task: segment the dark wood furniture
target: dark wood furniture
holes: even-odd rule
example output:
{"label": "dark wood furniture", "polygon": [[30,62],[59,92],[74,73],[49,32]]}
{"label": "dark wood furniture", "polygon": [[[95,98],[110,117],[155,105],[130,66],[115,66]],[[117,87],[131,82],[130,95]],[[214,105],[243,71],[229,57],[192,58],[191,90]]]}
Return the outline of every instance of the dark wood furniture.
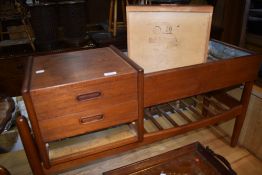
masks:
{"label": "dark wood furniture", "polygon": [[[30,60],[29,66],[23,91],[23,95],[27,108],[38,148],[45,167],[48,168],[60,160],[51,162],[47,144],[54,141],[90,132],[107,128],[113,126],[135,121],[138,127],[143,124],[139,119],[142,117],[138,107],[142,105],[139,100],[138,92],[142,87],[138,80],[138,76],[143,76],[138,74],[139,69],[130,65],[110,48],[97,49],[80,51],[57,54],[50,56],[39,56]],[[142,139],[142,135],[137,128],[137,137],[131,138],[122,143],[128,144]],[[66,159],[70,160],[76,157],[81,157],[84,155],[80,154]],[[107,147],[116,147],[113,145],[121,145],[121,142]]]}
{"label": "dark wood furniture", "polygon": [[136,175],[147,174],[154,175],[185,174],[202,174],[211,175],[209,174],[216,175],[237,175],[232,169],[228,161],[223,157],[215,153],[207,147],[204,147],[198,142],[193,143],[171,151],[137,162],[103,173],[105,175],[124,175],[122,174],[128,175],[128,174]]}
{"label": "dark wood furniture", "polygon": [[[209,45],[209,59],[206,63],[145,74],[141,68],[114,47],[42,56],[30,59],[23,90],[23,94],[32,127],[33,135],[31,133],[26,120],[22,117],[17,118],[17,123],[29,162],[34,174],[51,174],[75,167],[93,160],[125,151],[198,128],[207,126],[231,119],[236,118],[231,145],[236,146],[245,117],[253,82],[257,76],[261,55],[257,55],[223,43],[211,41]],[[237,100],[226,94],[223,89],[242,84],[244,88],[241,100]],[[103,74],[108,72],[115,75],[107,77]],[[97,142],[88,144],[87,140]],[[58,145],[62,142],[64,146]],[[66,150],[74,150],[69,152]]]}

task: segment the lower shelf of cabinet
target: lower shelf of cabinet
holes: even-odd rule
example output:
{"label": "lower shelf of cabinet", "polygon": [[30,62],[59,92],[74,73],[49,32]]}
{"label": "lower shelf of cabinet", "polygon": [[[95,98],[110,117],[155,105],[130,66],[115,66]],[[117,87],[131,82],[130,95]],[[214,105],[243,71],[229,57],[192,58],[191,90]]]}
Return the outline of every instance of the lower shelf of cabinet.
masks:
{"label": "lower shelf of cabinet", "polygon": [[146,108],[145,107],[144,129],[144,140],[152,142],[163,139],[180,134],[184,133],[191,130],[215,124],[219,122],[229,120],[236,117],[240,115],[242,111],[242,106],[240,102],[229,95],[223,92],[224,93],[216,93],[204,94],[174,101],[150,107]]}
{"label": "lower shelf of cabinet", "polygon": [[114,148],[131,143],[138,141],[137,132],[136,134],[135,127],[131,124],[125,124],[119,126],[113,127],[103,130],[75,137],[65,139],[49,143],[49,147],[48,151],[51,164],[55,164],[66,161],[86,156]]}

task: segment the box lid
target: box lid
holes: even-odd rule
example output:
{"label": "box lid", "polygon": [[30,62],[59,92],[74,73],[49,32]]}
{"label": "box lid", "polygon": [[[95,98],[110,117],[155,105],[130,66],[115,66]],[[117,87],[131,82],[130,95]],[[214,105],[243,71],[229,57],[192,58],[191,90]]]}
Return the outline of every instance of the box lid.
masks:
{"label": "box lid", "polygon": [[70,52],[41,56],[37,56],[33,58],[31,73],[31,77],[30,90],[34,90],[38,89],[65,85],[72,84],[83,81],[88,81],[102,79],[110,77],[116,77],[120,75],[128,74],[136,72],[133,68],[109,47],[105,47],[107,48],[102,48],[86,50]]}
{"label": "box lid", "polygon": [[143,68],[146,73],[154,72],[201,63],[205,62],[207,57],[207,52],[212,16],[213,7],[209,6],[195,6],[163,5],[157,6],[127,6],[127,29],[128,51],[128,56]]}

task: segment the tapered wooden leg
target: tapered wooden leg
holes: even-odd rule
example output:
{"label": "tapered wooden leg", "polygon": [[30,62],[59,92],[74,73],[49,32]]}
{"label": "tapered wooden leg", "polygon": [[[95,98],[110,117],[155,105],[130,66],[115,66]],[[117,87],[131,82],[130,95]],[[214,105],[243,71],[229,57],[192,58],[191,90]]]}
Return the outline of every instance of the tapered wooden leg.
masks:
{"label": "tapered wooden leg", "polygon": [[19,116],[16,120],[16,124],[18,128],[19,133],[23,144],[26,155],[27,155],[28,161],[32,170],[33,174],[38,175],[44,175],[43,168],[41,164],[41,161],[33,138],[31,134],[29,126],[26,118],[22,116]]}
{"label": "tapered wooden leg", "polygon": [[231,140],[231,146],[233,147],[237,145],[239,137],[245,118],[248,106],[251,93],[252,92],[253,82],[246,82],[245,84],[241,98],[241,103],[243,106],[242,114],[236,117],[234,128]]}

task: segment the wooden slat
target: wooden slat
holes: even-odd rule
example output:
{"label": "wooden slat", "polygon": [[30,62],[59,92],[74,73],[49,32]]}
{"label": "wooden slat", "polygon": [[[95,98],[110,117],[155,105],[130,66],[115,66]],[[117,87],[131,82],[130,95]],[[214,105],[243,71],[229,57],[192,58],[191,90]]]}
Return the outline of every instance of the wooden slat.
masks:
{"label": "wooden slat", "polygon": [[168,103],[164,106],[166,107],[167,107],[167,108],[171,113],[175,113],[175,111]]}
{"label": "wooden slat", "polygon": [[147,132],[148,133],[155,132],[159,131],[157,127],[153,124],[151,120],[144,120],[144,128]]}
{"label": "wooden slat", "polygon": [[210,104],[209,107],[211,110],[212,111],[217,114],[222,113],[227,110],[226,109],[225,106],[223,109],[219,107],[219,105],[223,107],[222,104],[220,104],[212,99],[212,102],[211,99],[209,100],[205,98],[206,101],[208,101],[206,102]]}
{"label": "wooden slat", "polygon": [[166,118],[173,126],[177,127],[178,125],[166,112],[159,107],[157,105],[156,110],[158,110],[165,118],[166,116]]}
{"label": "wooden slat", "polygon": [[208,100],[209,103],[214,106],[217,110],[222,111],[224,111],[229,110],[227,109],[222,105],[219,103],[208,97],[203,97],[207,100]]}
{"label": "wooden slat", "polygon": [[207,112],[207,116],[211,116],[211,117],[216,115],[216,113],[214,113],[211,109],[204,105],[203,107]]}
{"label": "wooden slat", "polygon": [[217,93],[219,94],[214,94],[213,97],[220,102],[230,108],[234,107],[240,104],[240,102],[236,100],[236,99],[229,95],[225,93]]}
{"label": "wooden slat", "polygon": [[168,103],[169,106],[173,108],[175,112],[176,112],[185,120],[190,123],[193,122],[192,120],[187,117],[184,113],[180,111],[181,110],[175,107],[175,106],[170,103]]}
{"label": "wooden slat", "polygon": [[151,120],[154,125],[160,130],[163,130],[163,127],[153,118],[151,114],[148,110],[149,109],[145,109],[144,114],[145,112],[145,117],[150,120]]}
{"label": "wooden slat", "polygon": [[183,100],[179,100],[181,101],[179,102],[191,111],[197,116],[200,118],[205,117],[199,113],[196,109],[189,105],[185,102]]}
{"label": "wooden slat", "polygon": [[[207,115],[214,116],[217,114],[215,113],[209,108],[210,107],[205,104],[204,105],[204,101],[202,102],[201,102],[197,99],[194,97],[192,97],[192,101],[193,100],[197,103],[201,103],[203,108],[203,116],[207,116]],[[204,113],[205,110],[207,112],[206,115]],[[207,100],[205,97],[204,100]],[[207,101],[208,103],[210,102],[208,101]]]}
{"label": "wooden slat", "polygon": [[223,121],[229,120],[240,114],[242,111],[242,105],[238,105],[240,106],[235,107],[230,110],[218,115],[209,118],[205,118],[201,120],[182,126],[176,128],[172,128],[157,132],[151,133],[149,133],[144,136],[144,140],[150,140],[150,141],[168,138],[171,136],[172,136],[186,132],[202,127],[209,126],[207,125],[212,125],[220,121],[225,120]]}

